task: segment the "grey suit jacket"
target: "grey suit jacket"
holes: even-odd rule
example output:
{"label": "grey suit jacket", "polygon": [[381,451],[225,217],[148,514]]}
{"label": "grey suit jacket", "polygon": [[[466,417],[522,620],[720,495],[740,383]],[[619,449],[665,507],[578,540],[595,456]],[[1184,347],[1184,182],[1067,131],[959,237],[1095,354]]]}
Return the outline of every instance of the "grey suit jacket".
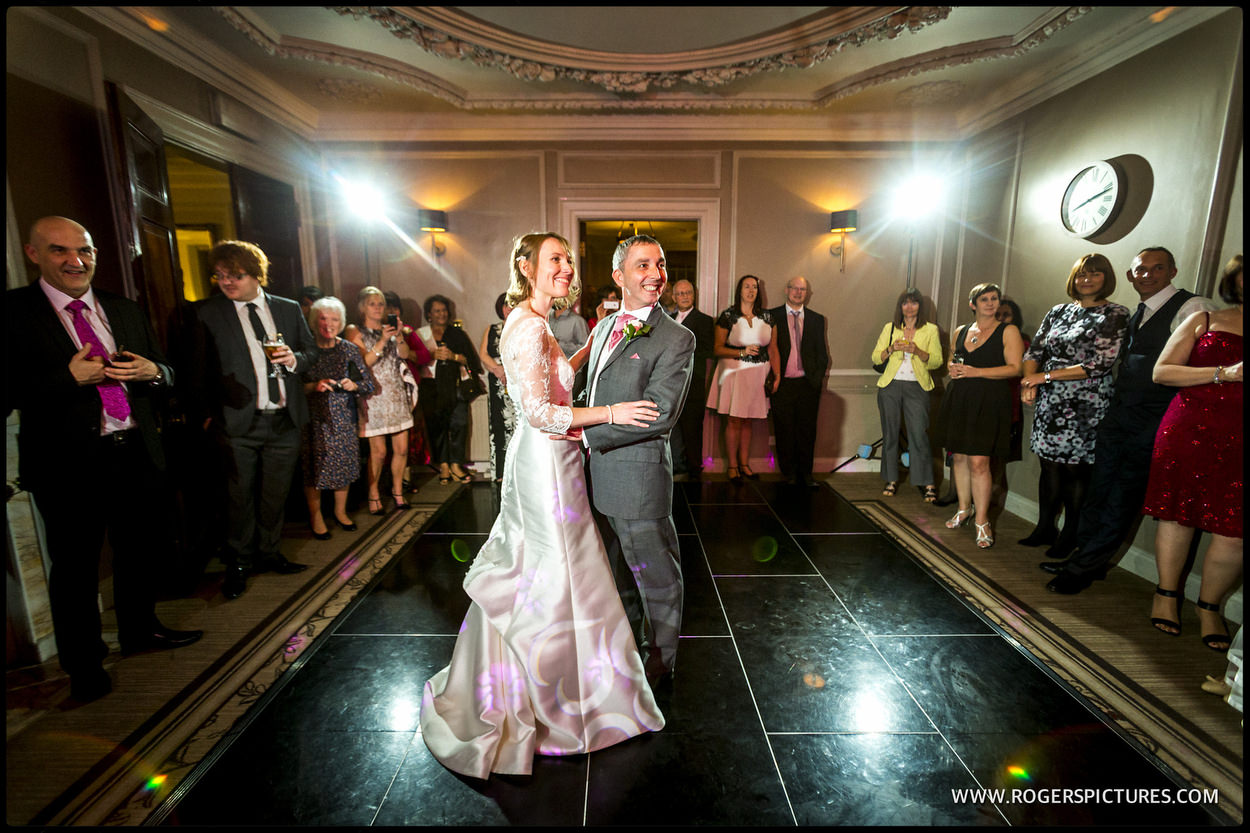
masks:
{"label": "grey suit jacket", "polygon": [[[247,432],[255,414],[258,384],[246,340],[255,336],[245,332],[233,301],[219,295],[200,302],[195,308],[195,321],[193,366],[186,375],[192,384],[187,396],[193,404],[193,412],[199,421],[210,416],[221,424],[229,435],[238,436]],[[265,293],[275,322],[297,360],[295,370],[284,377],[288,413],[296,426],[304,426],[309,417],[301,376],[316,358],[315,342],[297,302]]]}
{"label": "grey suit jacket", "polygon": [[[695,341],[694,333],[669,317],[657,303],[646,323],[652,327],[650,333],[619,343],[598,373],[601,352],[606,349],[617,315],[607,316],[595,326],[588,368],[588,381],[580,404],[597,407],[622,401],[651,400],[659,406],[659,417],[644,428],[603,423],[583,429],[590,452],[590,472],[595,508],[612,518],[649,519],[668,517],[672,510],[672,465],[668,435],[680,414],[690,385]],[[588,401],[593,384],[594,401]]]}

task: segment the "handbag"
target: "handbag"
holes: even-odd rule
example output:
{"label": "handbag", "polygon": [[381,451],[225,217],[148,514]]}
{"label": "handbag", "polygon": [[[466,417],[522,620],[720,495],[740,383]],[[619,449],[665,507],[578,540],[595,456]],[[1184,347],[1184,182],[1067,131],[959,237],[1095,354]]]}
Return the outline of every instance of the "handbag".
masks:
{"label": "handbag", "polygon": [[486,392],[485,385],[477,374],[471,372],[466,376],[461,378],[457,385],[457,398],[462,402],[470,403]]}
{"label": "handbag", "polygon": [[[879,374],[883,373],[888,363],[888,359],[879,363],[875,363],[872,365],[872,369]],[[892,341],[894,328],[892,324],[891,329],[891,343]]]}
{"label": "handbag", "polygon": [[772,368],[770,367],[764,382],[764,390],[766,397],[770,398],[773,394],[773,386],[776,379],[776,375]]}

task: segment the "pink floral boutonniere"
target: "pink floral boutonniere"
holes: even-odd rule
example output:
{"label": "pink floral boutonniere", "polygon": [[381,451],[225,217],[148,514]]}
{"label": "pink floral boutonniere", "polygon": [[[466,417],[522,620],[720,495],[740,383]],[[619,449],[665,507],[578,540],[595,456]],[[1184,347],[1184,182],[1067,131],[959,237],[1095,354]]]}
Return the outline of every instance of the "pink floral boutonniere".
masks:
{"label": "pink floral boutonniere", "polygon": [[635,338],[647,336],[653,329],[651,325],[645,324],[637,324],[631,322],[624,325],[623,332],[626,344],[630,343]]}

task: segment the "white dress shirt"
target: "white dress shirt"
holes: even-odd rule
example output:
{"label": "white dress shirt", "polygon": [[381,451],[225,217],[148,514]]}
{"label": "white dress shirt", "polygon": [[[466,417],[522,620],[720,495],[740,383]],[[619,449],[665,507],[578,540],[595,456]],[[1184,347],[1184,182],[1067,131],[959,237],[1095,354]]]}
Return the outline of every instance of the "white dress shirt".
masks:
{"label": "white dress shirt", "polygon": [[[254,303],[266,333],[272,334],[278,331],[263,290],[251,301],[233,300],[234,305],[239,316],[257,382],[257,398],[256,407],[260,410],[277,410],[286,406],[285,373],[279,373],[280,400],[276,403],[272,402],[269,396],[268,375],[273,364],[266,357],[260,341],[255,334],[248,309],[248,304]],[[285,366],[276,366],[285,370]]]}

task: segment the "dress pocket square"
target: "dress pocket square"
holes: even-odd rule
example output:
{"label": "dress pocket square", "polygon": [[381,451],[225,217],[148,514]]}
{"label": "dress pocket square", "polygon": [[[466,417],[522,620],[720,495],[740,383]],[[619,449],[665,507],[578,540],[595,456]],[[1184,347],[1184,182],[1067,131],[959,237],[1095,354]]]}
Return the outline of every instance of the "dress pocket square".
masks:
{"label": "dress pocket square", "polygon": [[639,354],[635,353],[628,358],[633,359],[640,359],[640,358]]}

